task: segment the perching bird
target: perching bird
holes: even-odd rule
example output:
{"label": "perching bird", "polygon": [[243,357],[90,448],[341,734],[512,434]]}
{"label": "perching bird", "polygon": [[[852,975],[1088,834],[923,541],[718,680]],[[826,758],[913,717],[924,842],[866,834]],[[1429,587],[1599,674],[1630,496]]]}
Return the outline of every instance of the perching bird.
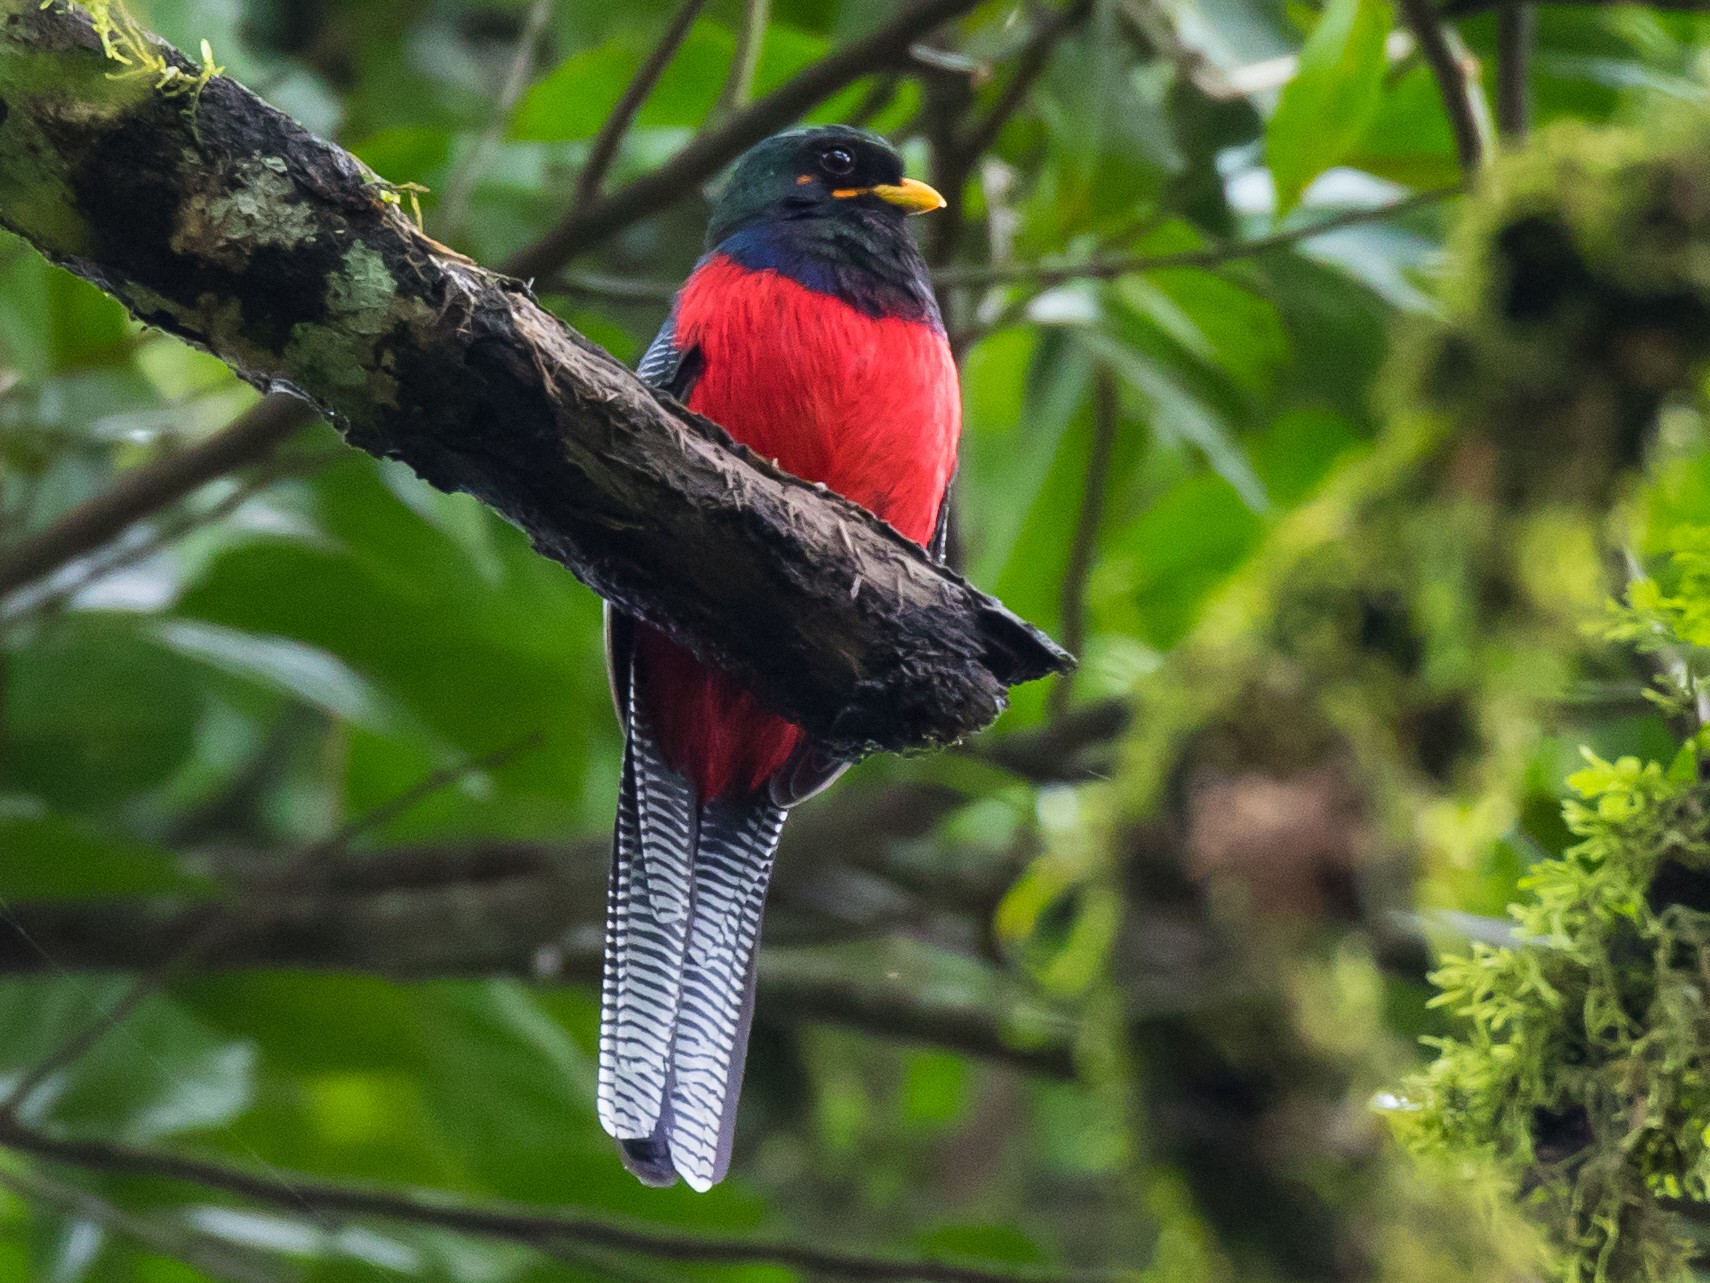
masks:
{"label": "perching bird", "polygon": [[[705,255],[676,297],[671,314],[642,360],[638,372],[788,471],[856,500],[941,558],[945,496],[953,473],[960,425],[959,379],[923,261],[903,218],[945,204],[930,186],[904,177],[901,158],[886,141],[861,129],[826,127],[784,132],[742,156],[713,205]],[[710,1188],[727,1171],[752,1012],[761,913],[786,809],[827,786],[847,765],[806,739],[801,729],[762,707],[747,689],[644,624],[610,610],[606,644],[615,702],[626,736],[608,897],[598,1083],[598,1116],[632,1172],[647,1184]]]}

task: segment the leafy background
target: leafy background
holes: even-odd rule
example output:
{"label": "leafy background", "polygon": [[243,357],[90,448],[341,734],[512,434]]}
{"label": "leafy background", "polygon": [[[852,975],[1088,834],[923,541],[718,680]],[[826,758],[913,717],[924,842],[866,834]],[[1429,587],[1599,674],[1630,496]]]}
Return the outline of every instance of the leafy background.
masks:
{"label": "leafy background", "polygon": [[[592,1109],[598,902],[620,747],[605,691],[598,601],[489,512],[344,447],[322,426],[0,603],[0,966],[0,1085],[16,1083],[208,921],[227,922],[87,1054],[28,1095],[22,1121],[43,1134],[173,1151],[263,1174],[273,1205],[163,1178],[0,1157],[0,1277],[35,1280],[830,1278],[827,1267],[692,1263],[576,1240],[530,1245],[318,1209],[319,1184],[348,1182],[574,1209],[597,1220],[1050,1277],[1113,1268],[1151,1279],[1524,1279],[1531,1242],[1462,1171],[1449,1180],[1392,1155],[1371,1096],[1421,1058],[1416,1038],[1445,1028],[1424,981],[1426,947],[1489,931],[1531,863],[1568,840],[1558,814],[1578,746],[1669,759],[1669,715],[1639,698],[1645,672],[1578,631],[1601,607],[1609,504],[1552,509],[1516,534],[1411,480],[1392,339],[1437,315],[1450,198],[1209,265],[1085,275],[1085,262],[1217,248],[1456,186],[1462,178],[1438,86],[1385,0],[1101,0],[1072,14],[991,0],[935,38],[937,53],[854,83],[811,113],[890,131],[923,177],[953,180],[956,208],[919,229],[937,267],[1018,279],[943,287],[963,370],[966,430],[957,496],[958,552],[969,576],[1084,655],[1074,680],[1022,689],[996,729],[952,754],[867,762],[798,817],[783,859],[733,1177],[709,1195],[644,1190],[621,1171]],[[428,232],[485,263],[499,263],[563,216],[595,137],[676,8],[579,0],[138,0],[137,17],[185,49],[207,39],[226,71],[419,197]],[[217,362],[131,323],[116,304],[0,235],[0,539],[15,542],[149,463],[209,437],[255,398]],[[621,143],[608,187],[650,171],[702,129],[883,20],[889,7],[822,0],[706,4]],[[1536,122],[1639,123],[1703,99],[1704,18],[1622,6],[1539,8],[1529,79]],[[705,195],[694,184],[536,288],[571,325],[633,361],[699,253]],[[1694,411],[1678,409],[1648,479],[1621,490],[1622,538],[1642,561],[1710,494],[1710,456]],[[1497,579],[1536,609],[1492,634],[1467,604]],[[1482,12],[1457,26],[1488,83],[1498,20]],[[727,84],[747,24],[763,32],[751,88]],[[980,119],[997,125],[977,157],[956,150]]]}

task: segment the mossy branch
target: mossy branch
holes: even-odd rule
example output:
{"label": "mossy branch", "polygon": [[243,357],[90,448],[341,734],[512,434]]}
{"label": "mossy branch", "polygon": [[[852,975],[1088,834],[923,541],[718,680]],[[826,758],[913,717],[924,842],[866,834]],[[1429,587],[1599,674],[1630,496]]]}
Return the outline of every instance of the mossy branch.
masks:
{"label": "mossy branch", "polygon": [[[1609,641],[1668,658],[1653,700],[1692,731],[1671,762],[1596,759],[1571,778],[1564,818],[1578,842],[1533,866],[1513,913],[1518,943],[1447,958],[1433,978],[1455,1031],[1435,1041],[1436,1059],[1390,1099],[1396,1129],[1413,1148],[1464,1171],[1493,1173],[1544,1234],[1548,1276],[1569,1283],[1677,1283],[1690,1277],[1695,1246],[1680,1210],[1710,1203],[1710,1015],[1710,786],[1702,772],[1708,740],[1697,719],[1710,645],[1710,532],[1673,531],[1674,564],[1661,582],[1638,576],[1604,631]],[[1498,163],[1458,233],[1444,316],[1419,333],[1396,382],[1399,398],[1431,407],[1463,435],[1454,463],[1460,487],[1515,504],[1601,507],[1627,488],[1654,441],[1660,408],[1701,394],[1710,360],[1710,279],[1703,267],[1710,235],[1710,119],[1689,114],[1639,130],[1552,129],[1525,152]]]}
{"label": "mossy branch", "polygon": [[1007,686],[1062,668],[1069,659],[1046,638],[857,507],[804,484],[734,446],[718,428],[647,389],[616,361],[536,305],[524,286],[449,255],[413,227],[361,163],[139,29],[124,36],[147,51],[125,55],[138,65],[175,67],[194,94],[162,92],[160,75],[122,76],[84,11],[34,0],[0,0],[0,223],[121,300],[141,319],[212,351],[258,387],[291,389],[326,410],[355,446],[404,461],[437,487],[473,493],[527,532],[537,547],[620,607],[658,624],[707,659],[738,671],[769,704],[847,754],[944,743],[983,727],[1003,708]]}

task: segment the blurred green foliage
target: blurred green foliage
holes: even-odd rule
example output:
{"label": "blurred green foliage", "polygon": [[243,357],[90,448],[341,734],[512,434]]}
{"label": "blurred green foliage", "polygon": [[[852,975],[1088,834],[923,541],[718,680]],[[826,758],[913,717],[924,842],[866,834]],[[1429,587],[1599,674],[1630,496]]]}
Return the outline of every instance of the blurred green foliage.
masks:
{"label": "blurred green foliage", "polygon": [[[1520,1227],[1474,1214],[1477,1181],[1446,1188],[1387,1150],[1369,1097],[1417,1063],[1417,1035],[1446,1033],[1415,958],[1421,933],[1453,943],[1510,902],[1539,859],[1568,845],[1560,804],[1579,750],[1668,760],[1680,713],[1644,701],[1647,672],[1581,631],[1600,615],[1613,548],[1653,566],[1710,501],[1696,349],[1659,376],[1627,435],[1523,381],[1474,406],[1467,389],[1535,358],[1576,389],[1587,363],[1481,306],[1483,252],[1512,209],[1494,202],[1469,218],[1444,287],[1439,210],[1359,223],[1253,259],[1087,280],[946,289],[946,311],[962,349],[966,432],[956,503],[968,574],[1084,653],[1071,691],[1025,687],[993,735],[957,755],[866,763],[799,817],[801,886],[778,906],[767,975],[852,998],[815,1009],[761,1006],[733,1178],[709,1195],[644,1190],[621,1171],[592,1111],[595,1002],[585,976],[556,977],[553,950],[585,957],[584,935],[431,981],[285,967],[191,970],[34,1097],[27,1122],[57,1134],[161,1146],[248,1168],[562,1206],[672,1227],[1046,1269],[1117,1266],[1152,1281],[1521,1279],[1533,1246]],[[356,823],[328,903],[391,874],[400,853],[527,849],[596,896],[620,753],[602,669],[599,602],[483,508],[349,450],[318,428],[266,469],[228,479],[0,605],[0,919],[84,905],[136,915],[260,894],[305,846]],[[1389,4],[1102,0],[1063,41],[962,190],[966,235],[921,231],[946,268],[1173,253],[1266,234],[1457,181],[1453,146],[1428,70],[1394,43]],[[495,264],[562,216],[593,137],[675,8],[556,0],[533,44],[521,0],[138,0],[138,19],[188,50],[207,39],[228,73],[422,197],[429,232]],[[53,1167],[53,1177],[160,1231],[151,1237],[22,1181],[0,1190],[0,1278],[60,1282],[425,1279],[461,1283],[787,1276],[781,1266],[690,1266],[589,1250],[564,1260],[431,1228],[262,1209],[183,1183]],[[116,304],[0,235],[0,541],[20,540],[143,465],[209,437],[255,396],[215,362],[130,322]],[[1574,128],[1513,191],[1597,196],[1570,164],[1683,100],[1701,105],[1705,18],[1622,7],[1541,8],[1532,82],[1537,117]],[[932,179],[949,129],[996,105],[1032,27],[1026,5],[991,0],[943,37],[981,73],[921,69],[857,82],[812,117],[868,116]],[[611,296],[600,280],[672,286],[699,255],[706,205],[693,191],[571,266],[545,301],[624,360],[640,354],[665,305]],[[0,921],[0,1091],[123,992],[83,937],[35,946]],[[709,2],[620,148],[610,186],[666,160],[716,108],[745,6]],[[883,16],[859,0],[775,0],[757,65],[761,94]],[[971,1051],[945,1022],[886,1032],[885,1011],[921,999],[986,1013],[1003,1045]],[[1065,737],[1112,701],[1131,711],[1127,732]],[[1460,24],[1488,82],[1495,19]],[[368,817],[445,769],[452,782],[377,820]],[[526,86],[509,112],[497,100],[521,49]],[[426,854],[383,892],[419,890]],[[1047,761],[1004,755],[1033,735]],[[0,1179],[35,1170],[7,1154]]]}

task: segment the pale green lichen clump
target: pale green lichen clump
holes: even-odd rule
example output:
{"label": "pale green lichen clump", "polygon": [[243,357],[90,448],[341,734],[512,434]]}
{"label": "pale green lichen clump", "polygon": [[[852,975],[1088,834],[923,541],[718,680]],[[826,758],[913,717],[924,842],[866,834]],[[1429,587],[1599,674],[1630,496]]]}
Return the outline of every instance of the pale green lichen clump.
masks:
{"label": "pale green lichen clump", "polygon": [[[1446,960],[1434,976],[1439,1004],[1461,1021],[1460,1033],[1431,1041],[1438,1058],[1387,1101],[1397,1131],[1411,1148],[1468,1172],[1494,1169],[1546,1233],[1552,1276],[1575,1283],[1654,1283],[1688,1279],[1692,1246],[1677,1207],[1710,1200],[1710,923],[1710,787],[1698,779],[1702,732],[1668,764],[1596,759],[1567,781],[1576,794],[1564,814],[1579,843],[1537,865],[1523,884],[1530,899],[1510,909],[1517,925],[1512,946],[1484,946]],[[1671,591],[1641,579],[1613,620],[1610,636],[1681,656],[1710,633],[1710,531],[1679,533]],[[1695,681],[1689,676],[1659,692],[1660,702],[1677,709],[1693,702]]]}

